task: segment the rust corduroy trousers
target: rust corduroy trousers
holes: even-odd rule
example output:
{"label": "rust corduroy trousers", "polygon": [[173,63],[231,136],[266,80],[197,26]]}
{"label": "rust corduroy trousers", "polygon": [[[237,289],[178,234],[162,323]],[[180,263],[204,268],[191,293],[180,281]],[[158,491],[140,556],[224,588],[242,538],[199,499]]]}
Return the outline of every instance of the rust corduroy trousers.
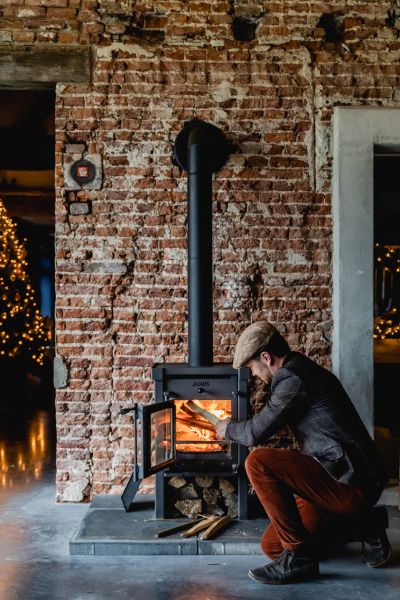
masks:
{"label": "rust corduroy trousers", "polygon": [[299,451],[267,448],[257,448],[250,453],[246,460],[245,466],[248,477],[271,522],[262,537],[261,545],[264,552],[273,560],[284,550],[307,549],[321,554],[334,544],[351,542],[359,539],[357,511],[366,505],[363,495],[358,487],[341,483],[328,473],[314,458]]}

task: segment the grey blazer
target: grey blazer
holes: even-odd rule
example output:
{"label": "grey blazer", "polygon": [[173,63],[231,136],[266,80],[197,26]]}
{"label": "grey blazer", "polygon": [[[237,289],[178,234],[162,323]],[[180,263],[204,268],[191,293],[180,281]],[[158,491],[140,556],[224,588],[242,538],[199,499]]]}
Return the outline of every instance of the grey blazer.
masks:
{"label": "grey blazer", "polygon": [[236,421],[232,420],[228,423],[225,438],[249,446],[254,446],[262,443],[284,426],[289,426],[300,445],[301,451],[314,457],[334,478],[343,483],[356,485],[364,492],[368,504],[373,505],[378,499],[387,480],[387,473],[381,457],[374,443],[347,394],[336,376],[307,357],[297,352],[290,352],[282,366],[273,377],[271,384],[272,395],[261,411],[252,418],[245,421]]}

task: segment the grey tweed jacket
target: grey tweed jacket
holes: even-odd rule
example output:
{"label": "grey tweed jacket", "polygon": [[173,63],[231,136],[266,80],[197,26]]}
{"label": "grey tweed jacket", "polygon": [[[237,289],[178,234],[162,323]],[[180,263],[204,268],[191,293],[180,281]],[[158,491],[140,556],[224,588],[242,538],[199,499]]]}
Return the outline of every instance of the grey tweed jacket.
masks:
{"label": "grey tweed jacket", "polygon": [[364,493],[369,504],[374,504],[379,497],[387,480],[386,469],[375,445],[347,394],[336,376],[304,355],[296,352],[291,352],[273,378],[271,384],[272,395],[261,411],[252,418],[245,421],[236,421],[232,420],[228,423],[225,438],[249,446],[255,446],[267,441],[271,436],[285,426],[289,426],[297,440],[303,453],[313,456],[332,476],[342,483],[357,485]]}

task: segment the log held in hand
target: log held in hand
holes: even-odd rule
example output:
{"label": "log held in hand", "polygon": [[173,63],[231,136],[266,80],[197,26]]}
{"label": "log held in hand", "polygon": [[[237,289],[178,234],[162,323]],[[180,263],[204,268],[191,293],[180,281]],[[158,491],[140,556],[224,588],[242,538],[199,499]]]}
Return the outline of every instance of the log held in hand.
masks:
{"label": "log held in hand", "polygon": [[217,416],[204,409],[200,407],[192,401],[190,399],[186,404],[191,410],[199,414],[206,420],[211,423],[215,426],[220,420]]}

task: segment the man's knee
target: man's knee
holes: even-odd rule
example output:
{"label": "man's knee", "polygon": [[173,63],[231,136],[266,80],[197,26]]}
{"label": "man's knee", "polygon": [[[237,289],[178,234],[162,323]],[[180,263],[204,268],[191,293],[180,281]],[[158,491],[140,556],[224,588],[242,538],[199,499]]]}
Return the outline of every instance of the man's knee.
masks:
{"label": "man's knee", "polygon": [[258,472],[261,470],[265,471],[265,470],[274,463],[274,454],[276,451],[276,449],[268,448],[256,448],[248,455],[246,459],[245,464],[246,473]]}
{"label": "man's knee", "polygon": [[258,469],[260,465],[260,449],[253,449],[248,455],[245,461],[245,469],[247,473]]}

